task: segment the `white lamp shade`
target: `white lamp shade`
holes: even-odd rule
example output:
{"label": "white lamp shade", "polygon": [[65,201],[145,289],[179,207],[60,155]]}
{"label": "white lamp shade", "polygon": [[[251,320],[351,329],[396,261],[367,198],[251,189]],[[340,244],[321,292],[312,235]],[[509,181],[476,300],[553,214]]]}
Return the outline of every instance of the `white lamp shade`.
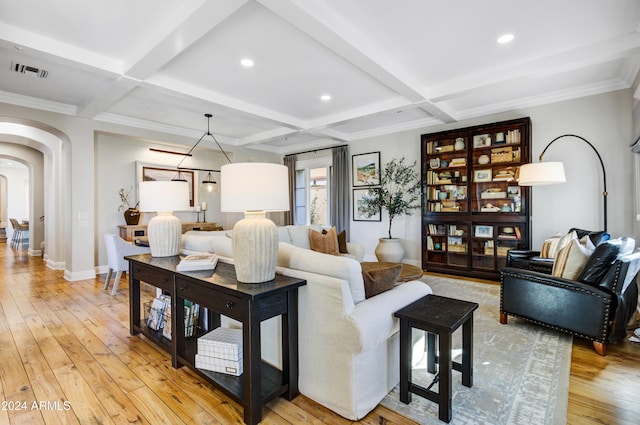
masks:
{"label": "white lamp shade", "polygon": [[289,203],[288,168],[283,165],[272,163],[234,163],[221,166],[221,211],[226,212],[261,211],[289,211]]}
{"label": "white lamp shade", "polygon": [[566,182],[566,178],[563,163],[561,162],[540,162],[534,163],[525,164],[520,167],[518,184],[521,186],[535,186],[557,184]]}
{"label": "white lamp shade", "polygon": [[139,209],[144,212],[167,212],[188,210],[190,208],[188,183],[185,181],[145,181],[140,183],[139,190]]}

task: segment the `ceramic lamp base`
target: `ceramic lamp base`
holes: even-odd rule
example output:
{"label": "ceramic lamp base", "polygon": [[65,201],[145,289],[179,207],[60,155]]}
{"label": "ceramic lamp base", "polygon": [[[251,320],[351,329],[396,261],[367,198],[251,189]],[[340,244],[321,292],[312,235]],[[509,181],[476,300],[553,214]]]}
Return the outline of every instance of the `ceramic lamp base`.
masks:
{"label": "ceramic lamp base", "polygon": [[180,220],[170,212],[159,212],[157,216],[153,217],[149,222],[147,228],[150,252],[152,257],[165,257],[178,255],[180,248],[180,244],[182,232],[182,228]]}
{"label": "ceramic lamp base", "polygon": [[263,283],[274,279],[278,252],[278,234],[276,225],[266,217],[265,211],[251,211],[245,213],[245,218],[236,223],[233,229],[233,255],[237,281],[244,283]]}

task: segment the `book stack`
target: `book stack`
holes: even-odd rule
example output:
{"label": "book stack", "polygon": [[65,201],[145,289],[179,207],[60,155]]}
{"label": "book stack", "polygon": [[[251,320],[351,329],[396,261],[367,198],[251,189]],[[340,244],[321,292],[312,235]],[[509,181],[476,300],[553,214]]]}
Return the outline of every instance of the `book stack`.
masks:
{"label": "book stack", "polygon": [[195,356],[195,364],[197,368],[236,376],[240,376],[243,372],[242,329],[233,329],[220,327],[198,338],[197,344],[197,353]]}
{"label": "book stack", "polygon": [[184,257],[176,267],[176,271],[189,271],[208,270],[212,270],[216,267],[218,260],[217,255],[213,254],[195,254]]}

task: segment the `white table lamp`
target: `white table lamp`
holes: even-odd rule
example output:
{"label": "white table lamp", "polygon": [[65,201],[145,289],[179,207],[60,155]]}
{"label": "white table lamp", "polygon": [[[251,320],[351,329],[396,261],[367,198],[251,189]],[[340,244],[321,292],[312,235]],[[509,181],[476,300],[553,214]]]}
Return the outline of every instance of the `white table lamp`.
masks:
{"label": "white table lamp", "polygon": [[147,233],[152,257],[165,257],[179,255],[182,228],[180,220],[172,214],[173,211],[188,210],[190,205],[188,185],[187,181],[146,181],[140,183],[140,204],[139,209],[144,212],[155,212],[159,213],[148,222]]}
{"label": "white table lamp", "polygon": [[278,250],[278,233],[275,224],[266,217],[266,211],[287,211],[289,206],[288,168],[283,165],[272,163],[234,163],[221,166],[221,212],[244,212],[244,219],[235,224],[232,237],[234,261],[237,280],[244,283],[262,283],[274,279]]}

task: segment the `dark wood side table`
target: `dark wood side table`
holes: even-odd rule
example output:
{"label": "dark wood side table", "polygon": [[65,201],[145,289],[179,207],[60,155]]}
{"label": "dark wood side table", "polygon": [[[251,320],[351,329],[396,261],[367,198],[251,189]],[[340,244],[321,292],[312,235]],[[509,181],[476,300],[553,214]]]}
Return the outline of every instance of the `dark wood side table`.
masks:
{"label": "dark wood side table", "polygon": [[[298,367],[297,288],[306,284],[305,280],[276,275],[274,280],[258,284],[237,283],[235,269],[232,265],[219,262],[214,271],[178,272],[174,269],[180,261],[180,256],[159,258],[145,254],[125,257],[129,260],[130,292],[130,330],[132,335],[141,333],[171,354],[173,367],[187,366],[244,407],[244,420],[246,424],[255,425],[261,421],[263,404],[279,395],[291,400],[298,395]],[[219,326],[221,314],[239,321],[243,324],[243,374],[238,377],[195,368],[195,355],[197,351],[197,338]],[[155,331],[147,327],[140,310],[140,281],[159,287],[171,296],[171,342],[162,336],[162,331]],[[282,371],[261,360],[261,322],[277,315],[282,315]],[[208,309],[207,331],[198,329],[193,337],[185,338],[184,303],[186,299]]]}
{"label": "dark wood side table", "polygon": [[[446,422],[450,422],[452,415],[451,394],[452,368],[462,373],[462,384],[470,388],[473,384],[473,313],[478,307],[477,303],[470,302],[434,295],[427,295],[395,313],[400,320],[400,401],[406,404],[411,403],[411,392],[439,404],[439,419]],[[431,385],[427,389],[412,382],[412,344],[411,331],[413,327],[427,332],[427,369],[431,374],[436,372],[436,362],[439,366],[436,377]],[[452,333],[462,325],[462,363],[453,362],[451,358],[452,340]],[[437,393],[430,389],[437,381],[439,385]],[[436,354],[435,340],[438,336],[438,354]]]}

